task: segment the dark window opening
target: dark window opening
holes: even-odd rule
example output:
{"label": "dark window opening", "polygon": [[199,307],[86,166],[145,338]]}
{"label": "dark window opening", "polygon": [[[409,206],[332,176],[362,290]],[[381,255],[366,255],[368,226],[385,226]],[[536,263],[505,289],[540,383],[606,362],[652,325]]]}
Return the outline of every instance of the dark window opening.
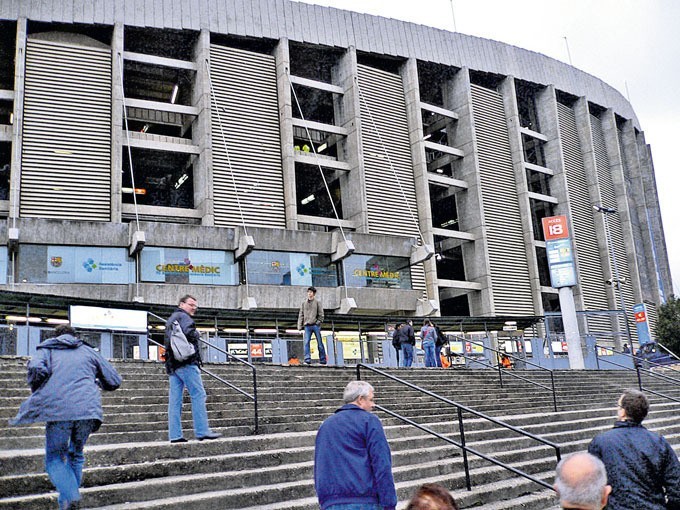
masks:
{"label": "dark window opening", "polygon": [[9,200],[11,167],[11,142],[0,142],[0,200]]}
{"label": "dark window opening", "polygon": [[345,137],[340,135],[323,131],[312,129],[307,130],[298,126],[293,126],[293,141],[295,154],[300,154],[314,156],[314,150],[321,159],[344,161],[344,151]]}
{"label": "dark window opening", "polygon": [[480,86],[488,89],[497,91],[504,78],[504,76],[485,72],[470,70],[470,80],[472,84]]}
{"label": "dark window opening", "polygon": [[562,91],[556,89],[556,98],[559,103],[570,108],[572,108],[577,101],[578,97]]}
{"label": "dark window opening", "polygon": [[16,51],[16,22],[10,21],[0,21],[0,89],[10,90],[14,90],[15,55]]}
{"label": "dark window opening", "polygon": [[403,59],[392,58],[386,55],[378,55],[357,51],[357,61],[359,65],[364,65],[385,71],[394,74],[399,74],[404,61]]}
{"label": "dark window opening", "polygon": [[527,128],[540,133],[540,127],[538,118],[536,102],[535,98],[539,88],[530,84],[518,81],[516,81],[516,92],[519,118],[521,127]]}
{"label": "dark window opening", "polygon": [[455,188],[451,187],[443,187],[433,184],[429,184],[432,219],[433,228],[438,228],[457,231],[460,230],[459,220],[456,203],[455,193]]}
{"label": "dark window opening", "polygon": [[532,218],[532,225],[534,233],[534,239],[536,240],[545,241],[542,225],[542,219],[545,217],[550,217],[555,215],[554,210],[554,204],[534,199],[530,199],[531,212]]}
{"label": "dark window opening", "polygon": [[453,316],[464,317],[470,317],[470,309],[467,295],[458,296],[453,298],[445,299],[441,299],[442,291],[446,292],[446,289],[440,289],[440,307],[441,315],[449,317]]}
{"label": "dark window opening", "polygon": [[443,95],[443,85],[457,73],[458,69],[443,65],[429,62],[417,61],[420,96],[420,101],[433,105],[448,108]]}
{"label": "dark window opening", "polygon": [[193,61],[194,48],[199,35],[197,31],[184,30],[160,29],[145,27],[140,27],[126,26],[124,34],[124,46],[126,51],[187,61]]}
{"label": "dark window opening", "polygon": [[294,118],[302,119],[331,125],[335,125],[334,101],[334,97],[333,93],[314,88],[293,84],[294,90],[297,97],[297,103],[294,95],[293,100],[292,110]]}
{"label": "dark window opening", "polygon": [[456,240],[451,239],[439,236],[435,236],[435,256],[437,272],[437,277],[441,279],[466,281],[463,258],[462,247],[455,244]]}
{"label": "dark window opening", "polygon": [[262,38],[253,38],[211,33],[211,44],[215,44],[224,46],[262,54],[272,55],[278,43],[278,40]]}
{"label": "dark window opening", "polygon": [[601,115],[605,113],[606,109],[603,107],[599,105],[589,102],[588,107],[590,114],[594,116],[599,118]]}
{"label": "dark window opening", "polygon": [[194,72],[186,69],[178,69],[132,61],[124,61],[124,91],[125,97],[181,105],[191,105],[194,79]]}
{"label": "dark window opening", "polygon": [[113,27],[109,25],[91,24],[83,24],[75,23],[71,24],[63,23],[53,23],[29,21],[27,31],[29,35],[47,32],[58,32],[70,34],[77,34],[86,36],[99,42],[107,46],[111,45],[113,31]]}
{"label": "dark window opening", "polygon": [[342,220],[341,180],[344,176],[344,172],[323,168],[323,173],[332,198],[332,203],[318,167],[311,165],[295,163],[296,177],[296,201],[298,214],[305,215],[332,218],[336,218],[333,209],[334,205],[338,215]]}
{"label": "dark window opening", "polygon": [[454,146],[457,126],[457,120],[423,109],[421,116],[424,138],[425,141],[447,146]]}
{"label": "dark window opening", "polygon": [[551,287],[551,283],[549,267],[546,248],[537,246],[536,249],[536,256],[539,278],[539,282],[541,286]]}
{"label": "dark window opening", "polygon": [[615,117],[617,128],[622,131],[624,130],[628,121],[628,120],[616,114]]}
{"label": "dark window opening", "polygon": [[[561,312],[559,297],[557,294],[542,293],[542,302],[544,313],[557,312]],[[561,316],[553,317],[546,321],[551,333],[564,333],[564,325]]]}
{"label": "dark window opening", "polygon": [[551,196],[550,183],[550,176],[541,172],[538,172],[527,169],[526,172],[527,176],[528,190],[531,192]]}
{"label": "dark window opening", "polygon": [[194,207],[193,178],[193,162],[196,157],[188,154],[137,148],[131,148],[134,174],[134,188],[133,188],[127,147],[123,151],[122,203],[134,203],[133,192],[139,205],[157,206],[190,209]]}
{"label": "dark window opening", "polygon": [[425,151],[428,171],[433,173],[450,177],[460,179],[459,175],[461,170],[462,163],[462,159],[456,156],[444,152],[426,148]]}
{"label": "dark window opening", "polygon": [[183,125],[168,124],[142,120],[135,120],[128,117],[128,129],[133,132],[137,132],[154,135],[169,137],[183,138],[191,140],[192,138],[192,127],[191,123],[187,126]]}
{"label": "dark window opening", "polygon": [[539,166],[546,167],[543,146],[543,142],[530,136],[523,134],[522,137],[524,157],[525,162],[531,163]]}
{"label": "dark window opening", "polygon": [[305,45],[291,42],[289,46],[290,60],[290,71],[291,75],[305,78],[327,83],[333,83],[332,77],[333,71],[333,67],[337,64],[341,57],[342,53],[327,47]]}
{"label": "dark window opening", "polygon": [[13,125],[13,101],[7,100],[0,100],[0,125]]}

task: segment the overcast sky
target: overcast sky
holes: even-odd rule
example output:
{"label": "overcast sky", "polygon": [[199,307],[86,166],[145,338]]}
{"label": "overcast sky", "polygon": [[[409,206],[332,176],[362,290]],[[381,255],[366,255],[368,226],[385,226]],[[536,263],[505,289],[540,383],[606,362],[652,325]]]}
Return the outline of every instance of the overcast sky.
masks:
{"label": "overcast sky", "polygon": [[544,54],[568,63],[570,53],[572,65],[601,79],[628,97],[637,115],[647,143],[651,144],[667,245],[676,294],[680,294],[680,236],[677,231],[680,220],[680,189],[675,188],[680,182],[678,159],[675,152],[680,145],[680,93],[676,90],[680,84],[680,1],[676,0],[369,0],[300,0],[310,3],[393,18],[453,31],[454,25],[458,32],[501,41]]}

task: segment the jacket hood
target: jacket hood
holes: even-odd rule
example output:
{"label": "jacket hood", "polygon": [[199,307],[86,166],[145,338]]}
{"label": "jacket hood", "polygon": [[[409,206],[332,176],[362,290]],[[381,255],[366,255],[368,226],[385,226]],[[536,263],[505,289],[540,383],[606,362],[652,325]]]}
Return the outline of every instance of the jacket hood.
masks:
{"label": "jacket hood", "polygon": [[641,423],[630,420],[623,420],[619,421],[616,421],[613,428],[637,427],[642,427]]}
{"label": "jacket hood", "polygon": [[83,344],[83,341],[80,339],[68,334],[65,334],[58,337],[48,339],[43,342],[36,347],[36,349],[71,349],[76,348]]}
{"label": "jacket hood", "polygon": [[357,405],[352,403],[347,403],[349,404],[345,404],[341,407],[339,408],[334,412],[336,413],[349,410],[355,410],[362,411],[366,412],[366,411]]}

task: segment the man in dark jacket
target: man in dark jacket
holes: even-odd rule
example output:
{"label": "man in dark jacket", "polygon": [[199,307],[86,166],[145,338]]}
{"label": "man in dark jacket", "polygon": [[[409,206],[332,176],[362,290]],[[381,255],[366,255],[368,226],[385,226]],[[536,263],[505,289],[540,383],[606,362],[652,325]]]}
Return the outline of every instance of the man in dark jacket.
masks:
{"label": "man in dark jacket", "polygon": [[[169,398],[168,413],[169,439],[171,443],[188,442],[183,436],[181,421],[182,404],[184,388],[188,390],[191,400],[193,421],[195,437],[199,440],[220,438],[221,434],[213,432],[209,427],[206,404],[206,394],[202,381],[199,368],[201,361],[199,346],[200,336],[195,327],[193,316],[198,308],[197,301],[193,296],[185,295],[180,299],[178,307],[168,319],[165,326],[166,371],[169,376]],[[177,321],[186,338],[194,347],[195,353],[184,361],[177,361],[172,352],[170,340],[175,320]]]}
{"label": "man in dark jacket", "polygon": [[414,330],[412,326],[412,320],[408,319],[402,326],[402,330],[404,337],[407,339],[401,343],[402,352],[404,361],[403,362],[403,367],[411,367],[413,362],[414,356],[414,347],[416,342]]}
{"label": "man in dark jacket", "polygon": [[671,445],[662,437],[646,429],[641,423],[647,415],[649,408],[648,400],[642,392],[635,390],[625,390],[618,403],[618,419],[613,429],[596,436],[589,446],[588,451],[602,460],[606,467],[609,483],[612,487],[607,510],[680,510],[680,462]]}
{"label": "man in dark jacket", "polygon": [[319,353],[320,364],[325,365],[327,362],[325,348],[322,340],[320,327],[324,319],[324,312],[322,304],[316,297],[316,287],[309,287],[307,290],[307,297],[302,303],[300,307],[297,326],[299,331],[304,329],[304,363],[308,365],[311,364],[311,353],[310,346],[312,333],[316,336],[317,345]]}
{"label": "man in dark jacket", "polygon": [[363,381],[352,381],[345,388],[343,398],[345,404],[322,423],[316,436],[314,473],[316,493],[322,510],[333,510],[336,506],[355,505],[357,509],[368,510],[394,510],[397,500],[391,465],[391,453],[380,421],[372,412],[374,405],[374,391],[371,385]]}
{"label": "man in dark jacket", "polygon": [[123,381],[115,369],[92,347],[75,337],[75,330],[67,325],[60,325],[55,330],[55,337],[46,340],[37,346],[37,354],[28,363],[28,383],[33,394],[21,405],[18,415],[9,423],[13,425],[46,422],[46,441],[45,464],[48,475],[58,492],[60,509],[76,508],[80,499],[79,488],[81,484],[84,461],[84,446],[91,433],[99,429],[103,419],[100,388],[109,391],[117,389]]}

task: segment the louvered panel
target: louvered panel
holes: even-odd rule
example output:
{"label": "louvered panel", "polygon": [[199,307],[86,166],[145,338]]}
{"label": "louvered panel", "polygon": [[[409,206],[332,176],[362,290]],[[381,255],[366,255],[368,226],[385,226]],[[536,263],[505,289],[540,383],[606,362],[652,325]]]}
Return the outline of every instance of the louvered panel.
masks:
{"label": "louvered panel", "polygon": [[477,143],[478,157],[490,271],[493,289],[495,315],[534,315],[531,286],[528,272],[522,225],[507,127],[502,96],[496,92],[472,84],[472,99],[474,122]]}
{"label": "louvered panel", "polygon": [[[211,100],[211,120],[213,155],[213,167],[215,224],[219,226],[238,226],[242,225],[239,200],[246,225],[273,228],[285,228],[285,218],[282,163],[281,158],[275,59],[271,56],[212,44],[210,70],[219,109],[219,119]],[[226,141],[226,150],[220,127],[220,118]]]}
{"label": "louvered panel", "polygon": [[656,304],[651,302],[645,301],[646,312],[647,318],[652,339],[657,341],[656,331],[658,320],[658,310]]}
{"label": "louvered panel", "polygon": [[[615,255],[618,268],[619,278],[626,280],[621,286],[621,290],[615,289],[617,308],[620,308],[620,299],[619,292],[622,292],[629,320],[629,325],[633,338],[637,340],[637,334],[633,320],[634,315],[632,309],[635,301],[623,234],[623,230],[619,214],[608,215],[608,224],[612,247]],[[604,207],[618,209],[615,190],[609,160],[607,153],[604,136],[600,119],[590,114],[590,120],[593,137],[593,145],[596,163],[600,197],[600,202]],[[615,277],[613,263],[613,254],[608,254],[612,259],[612,277]],[[624,320],[621,316],[620,321],[621,328],[625,328]]]}
{"label": "louvered panel", "polygon": [[27,42],[20,208],[21,217],[36,217],[106,221],[110,221],[111,179],[111,56],[110,50],[28,38]]}

